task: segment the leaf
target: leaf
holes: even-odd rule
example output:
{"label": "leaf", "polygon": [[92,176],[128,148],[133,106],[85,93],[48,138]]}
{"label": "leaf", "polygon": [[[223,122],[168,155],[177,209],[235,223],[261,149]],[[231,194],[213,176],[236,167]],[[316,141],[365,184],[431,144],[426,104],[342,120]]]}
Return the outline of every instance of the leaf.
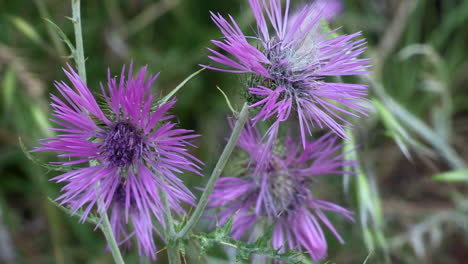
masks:
{"label": "leaf", "polygon": [[467,182],[468,180],[468,169],[463,169],[461,170],[456,170],[437,174],[432,177],[435,181],[450,182]]}
{"label": "leaf", "polygon": [[262,236],[261,236],[255,241],[254,245],[260,248],[263,247],[268,247],[271,243],[271,242],[273,235],[275,225],[273,224],[271,224],[271,225],[267,227],[266,231],[264,232]]}
{"label": "leaf", "polygon": [[233,222],[237,213],[236,213],[227,220],[223,225],[223,226],[218,229],[214,231],[215,236],[218,237],[222,238],[225,237],[229,237],[230,234],[232,229]]}
{"label": "leaf", "polygon": [[329,24],[326,19],[321,19],[320,22],[320,26],[323,34],[329,34],[329,35],[326,36],[326,39],[329,40],[335,38],[339,36],[336,32],[334,32],[330,34],[329,33],[332,31]]}
{"label": "leaf", "polygon": [[[355,188],[356,188],[355,192],[357,196],[358,207],[361,225],[365,244],[369,251],[373,251],[376,243],[384,250],[386,249],[386,241],[382,231],[383,221],[383,213],[382,206],[378,192],[375,185],[371,180],[372,179],[362,168],[362,166],[347,166],[343,169],[346,171],[354,171],[355,181],[356,181]],[[354,151],[357,147],[354,135],[351,129],[347,129],[347,133],[350,140],[347,140],[344,144],[342,154],[343,152],[345,160],[355,162],[359,165],[360,161],[359,160],[358,152]],[[345,190],[349,185],[349,181],[344,180]]]}
{"label": "leaf", "polygon": [[158,102],[159,105],[167,103],[182,87],[194,77],[204,70],[205,70],[205,68],[201,68],[201,69],[193,73],[184,80],[175,88],[168,94],[164,97]]}
{"label": "leaf", "polygon": [[376,93],[383,103],[401,123],[417,134],[429,144],[431,144],[444,158],[450,165],[452,167],[456,169],[461,169],[465,168],[465,162],[453,148],[444,139],[440,137],[427,125],[420,119],[414,115],[401,105],[385,92],[383,85],[372,78],[368,76],[364,76],[363,79],[372,85]]}
{"label": "leaf", "polygon": [[218,86],[216,86],[219,91],[221,92],[224,97],[229,108],[230,109],[234,116],[238,116],[238,111],[237,111],[233,108],[231,103],[228,97],[222,89]]}
{"label": "leaf", "polygon": [[11,105],[13,102],[13,98],[15,89],[16,81],[15,71],[13,67],[9,67],[6,72],[4,77],[3,84],[3,98],[5,110],[8,111],[8,109]]}
{"label": "leaf", "polygon": [[280,254],[279,249],[274,249],[271,242],[273,230],[273,226],[269,227],[263,236],[259,238],[252,244],[237,240],[229,236],[231,232],[235,214],[229,218],[229,220],[220,227],[210,233],[201,233],[192,235],[190,237],[200,241],[201,252],[205,252],[209,249],[212,248],[217,244],[237,249],[236,256],[237,260],[249,260],[254,255],[260,255],[271,259],[283,261],[281,263],[290,263],[301,264],[312,263],[310,262],[306,262],[301,252],[286,250]]}
{"label": "leaf", "polygon": [[26,21],[20,17],[14,16],[9,16],[10,21],[12,22],[15,27],[27,37],[35,43],[38,44],[42,45],[44,43],[40,36],[37,32],[33,27],[33,26]]}
{"label": "leaf", "polygon": [[52,130],[48,129],[52,126],[46,114],[39,106],[35,104],[31,104],[31,108],[30,109],[33,117],[39,127],[41,132],[45,134],[46,137],[54,137],[55,133]]}
{"label": "leaf", "polygon": [[38,165],[50,171],[55,171],[68,172],[77,169],[76,167],[70,166],[66,166],[50,164],[46,163],[35,157],[31,155],[31,154],[26,148],[21,138],[18,138],[19,144],[21,149],[27,158],[37,165]]}
{"label": "leaf", "polygon": [[60,39],[67,45],[71,52],[71,55],[72,57],[75,52],[75,48],[71,41],[69,39],[59,26],[57,25],[52,21],[46,18],[43,19],[50,24],[55,32],[59,35]]}
{"label": "leaf", "polygon": [[[70,216],[80,218],[80,220],[83,216],[83,210],[78,210],[76,213],[72,214],[72,211],[56,202],[52,199],[49,197],[48,196],[48,200],[62,211],[66,213],[66,214]],[[91,224],[97,225],[99,223],[100,219],[96,216],[91,213],[90,213],[86,219],[84,220],[87,222]]]}
{"label": "leaf", "polygon": [[374,98],[372,101],[383,123],[390,135],[398,146],[407,159],[411,160],[411,155],[409,151],[409,147],[416,149],[424,153],[429,154],[431,153],[429,149],[412,137],[410,134],[396,118],[388,108],[378,100]]}

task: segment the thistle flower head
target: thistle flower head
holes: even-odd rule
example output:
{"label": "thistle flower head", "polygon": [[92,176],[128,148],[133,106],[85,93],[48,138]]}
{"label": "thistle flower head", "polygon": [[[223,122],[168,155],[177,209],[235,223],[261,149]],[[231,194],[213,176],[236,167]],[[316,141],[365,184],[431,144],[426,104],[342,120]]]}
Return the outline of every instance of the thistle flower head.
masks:
{"label": "thistle flower head", "polygon": [[281,0],[248,0],[257,24],[257,32],[255,36],[246,36],[231,16],[228,20],[219,14],[211,13],[212,19],[224,36],[223,41],[215,40],[211,41],[228,55],[209,48],[212,55],[208,58],[226,67],[203,66],[212,69],[227,72],[251,74],[249,85],[249,97],[252,101],[251,107],[260,107],[259,113],[254,117],[254,121],[264,121],[273,117],[275,122],[270,133],[273,134],[279,123],[289,119],[292,112],[296,114],[299,122],[303,146],[306,146],[306,134],[310,134],[313,126],[329,128],[341,137],[346,138],[345,128],[351,125],[343,116],[358,116],[365,113],[365,108],[360,103],[367,93],[365,85],[329,82],[325,77],[365,74],[369,65],[369,60],[357,58],[365,51],[365,39],[359,39],[360,33],[331,37],[336,31],[322,32],[319,21],[330,18],[330,11],[333,11],[332,5],[326,5],[320,1],[314,4],[304,6],[294,13],[290,12],[290,1],[286,0],[284,8]]}
{"label": "thistle flower head", "polygon": [[[234,237],[239,238],[249,231],[251,240],[255,239],[254,227],[260,222],[265,221],[270,225],[274,225],[273,238],[272,242],[274,248],[283,250],[287,248],[300,251],[304,248],[314,261],[322,260],[327,254],[327,243],[321,226],[327,227],[339,241],[344,242],[323,212],[328,211],[339,213],[348,219],[352,219],[351,212],[335,204],[315,198],[310,188],[316,180],[317,176],[321,175],[345,173],[341,167],[354,165],[352,163],[344,161],[342,155],[336,155],[340,148],[336,143],[336,137],[329,134],[313,142],[307,141],[304,149],[289,137],[285,141],[284,148],[278,148],[268,155],[268,161],[263,161],[262,150],[265,146],[256,128],[250,123],[242,133],[238,144],[250,157],[245,170],[241,177],[225,177],[220,179],[215,186],[209,205],[213,209],[220,209],[216,216],[220,223],[224,223],[235,213],[232,231]],[[254,168],[259,162],[268,164],[259,170]]]}
{"label": "thistle flower head", "polygon": [[[146,77],[147,67],[143,67],[134,78],[131,65],[126,78],[124,66],[119,78],[111,76],[109,70],[107,88],[101,85],[100,105],[79,75],[71,69],[65,72],[71,83],[72,87],[63,82],[56,82],[56,86],[63,99],[51,94],[54,119],[51,120],[61,127],[52,129],[58,132],[57,137],[44,139],[35,151],[51,151],[62,152],[57,156],[68,160],[55,163],[65,166],[78,165],[83,166],[51,179],[60,183],[65,183],[58,201],[71,208],[74,213],[78,210],[83,209],[82,222],[95,207],[99,213],[109,211],[111,225],[118,241],[128,244],[135,235],[140,254],[155,259],[156,248],[153,238],[153,219],[165,227],[163,214],[165,209],[158,191],[165,192],[171,209],[178,213],[184,213],[181,203],[193,204],[194,196],[175,174],[184,170],[199,173],[199,161],[187,152],[188,140],[198,136],[192,134],[190,130],[175,128],[176,124],[169,121],[174,117],[166,114],[174,104],[175,100],[161,104],[155,103],[155,95],[151,93],[151,88],[158,75]],[[133,232],[129,231],[129,225],[133,225]]]}

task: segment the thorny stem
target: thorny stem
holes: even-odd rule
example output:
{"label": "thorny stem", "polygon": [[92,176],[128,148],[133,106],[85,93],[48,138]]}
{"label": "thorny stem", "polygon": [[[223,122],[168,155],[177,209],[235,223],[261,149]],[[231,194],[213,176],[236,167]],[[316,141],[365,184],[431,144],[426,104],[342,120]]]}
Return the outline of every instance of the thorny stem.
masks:
{"label": "thorny stem", "polygon": [[[81,22],[80,7],[80,0],[72,0],[72,12],[74,28],[75,36],[75,49],[73,52],[74,59],[77,66],[79,75],[86,85],[86,74],[84,53]],[[106,211],[100,212],[102,219],[102,224],[101,222],[100,227],[108,243],[111,252],[113,257],[116,264],[123,264],[125,263],[123,259],[117,243],[114,236],[107,214]]]}
{"label": "thorny stem", "polygon": [[202,195],[198,203],[194,212],[189,219],[182,229],[178,234],[178,238],[184,238],[199,221],[206,206],[208,202],[208,199],[212,192],[215,184],[223,170],[229,158],[235,147],[240,136],[242,130],[248,118],[249,114],[249,106],[245,102],[239,115],[236,123],[229,139],[214,169],[210,177]]}

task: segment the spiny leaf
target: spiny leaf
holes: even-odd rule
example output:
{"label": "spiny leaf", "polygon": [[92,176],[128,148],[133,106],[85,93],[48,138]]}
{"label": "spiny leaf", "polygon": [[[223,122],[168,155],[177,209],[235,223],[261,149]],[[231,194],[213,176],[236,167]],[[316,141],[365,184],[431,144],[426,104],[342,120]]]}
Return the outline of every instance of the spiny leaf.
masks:
{"label": "spiny leaf", "polygon": [[283,249],[274,249],[271,242],[273,230],[273,225],[268,228],[263,237],[259,238],[252,244],[237,240],[229,236],[231,230],[235,215],[229,218],[229,220],[220,227],[210,233],[202,233],[191,235],[191,238],[198,240],[200,242],[201,252],[204,253],[211,248],[212,248],[217,244],[237,249],[236,257],[238,261],[243,260],[249,260],[254,255],[260,255],[271,259],[284,261],[282,263],[307,264],[301,252],[287,250],[284,252],[279,252]]}
{"label": "spiny leaf", "polygon": [[37,165],[38,165],[50,171],[55,171],[68,172],[77,169],[76,167],[70,166],[66,166],[50,164],[46,163],[35,157],[31,155],[31,154],[26,148],[21,138],[18,138],[19,144],[21,149],[27,158]]}
{"label": "spiny leaf", "polygon": [[265,247],[269,247],[269,244],[270,246],[273,235],[273,233],[275,225],[273,224],[269,226],[268,226],[266,230],[263,235],[258,238],[255,242],[254,245],[260,248]]}
{"label": "spiny leaf", "polygon": [[[66,213],[67,215],[79,218],[82,218],[83,214],[83,210],[78,210],[76,213],[72,214],[72,211],[69,209],[59,204],[49,197],[48,196],[48,200],[62,211]],[[98,224],[100,219],[96,216],[90,213],[86,219],[85,221],[91,224],[97,225]]]}
{"label": "spiny leaf", "polygon": [[236,215],[232,215],[223,225],[223,226],[215,230],[214,233],[216,236],[217,237],[221,237],[221,238],[225,237],[229,237],[229,236],[231,232],[233,223],[235,216]]}

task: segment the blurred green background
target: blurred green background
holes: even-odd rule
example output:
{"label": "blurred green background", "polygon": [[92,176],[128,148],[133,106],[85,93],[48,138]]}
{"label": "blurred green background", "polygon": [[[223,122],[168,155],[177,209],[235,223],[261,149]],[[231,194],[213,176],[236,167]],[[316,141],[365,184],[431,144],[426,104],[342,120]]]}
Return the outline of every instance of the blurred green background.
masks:
{"label": "blurred green background", "polygon": [[[362,32],[368,40],[367,56],[373,59],[374,73],[369,77],[348,80],[368,83],[370,87],[370,105],[374,110],[369,117],[357,121],[354,144],[359,145],[358,155],[362,168],[355,176],[343,179],[336,177],[327,182],[326,198],[342,204],[356,212],[356,223],[347,223],[331,218],[346,241],[342,246],[330,236],[329,263],[365,263],[397,263],[468,263],[468,172],[465,168],[468,156],[468,0],[346,0],[342,14],[332,24],[333,28],[342,26],[340,33]],[[55,22],[73,42],[73,26],[67,16],[71,16],[70,0],[0,0],[0,263],[112,263],[110,256],[104,252],[104,240],[100,232],[93,232],[93,226],[78,223],[53,206],[46,197],[57,197],[60,187],[47,181],[58,172],[49,172],[28,160],[19,147],[18,138],[22,138],[27,148],[32,150],[39,138],[48,137],[49,93],[55,93],[52,81],[66,79],[61,69],[70,60],[67,48],[45,18]],[[217,0],[103,0],[99,1],[82,1],[83,34],[89,87],[96,90],[100,81],[105,81],[107,67],[115,74],[133,59],[135,66],[149,65],[151,73],[162,72],[154,89],[163,96],[202,64],[209,64],[206,47],[213,47],[208,40],[219,38],[221,34],[209,18],[209,10],[232,14],[246,32],[252,32],[253,19],[246,0],[221,1]],[[206,163],[205,171],[210,172],[224,144],[224,138],[229,131],[224,117],[230,112],[216,85],[221,86],[238,110],[242,100],[239,77],[226,73],[203,71],[183,88],[174,111],[183,127],[193,129],[203,136],[195,143],[200,147],[192,152]],[[203,186],[206,179],[190,175],[185,180],[191,186]],[[129,263],[140,263],[133,249],[125,257]],[[45,161],[53,161],[55,156],[41,153],[36,156]],[[159,254],[158,263],[166,263],[165,251]],[[200,259],[188,260],[190,264],[204,262]],[[292,0],[293,5],[305,2]],[[221,247],[216,255],[223,256]],[[212,263],[223,263],[220,258]]]}

